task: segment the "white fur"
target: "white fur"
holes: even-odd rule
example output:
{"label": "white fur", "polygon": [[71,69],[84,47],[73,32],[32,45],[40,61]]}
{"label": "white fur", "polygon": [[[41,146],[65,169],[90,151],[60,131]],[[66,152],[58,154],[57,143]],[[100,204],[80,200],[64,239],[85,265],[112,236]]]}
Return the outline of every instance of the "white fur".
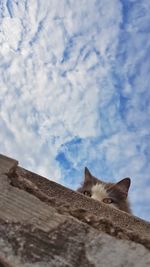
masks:
{"label": "white fur", "polygon": [[[102,184],[97,183],[97,184],[93,186],[91,192],[92,190],[92,193],[91,198],[92,198],[101,202],[103,202],[103,199],[109,197],[109,196],[106,190],[104,185]],[[117,208],[114,204],[110,203],[112,204],[106,204],[110,206],[111,206],[115,208]]]}
{"label": "white fur", "polygon": [[100,184],[98,183],[92,187],[92,193],[91,198],[95,199],[99,201],[101,201],[105,198],[109,196],[108,195],[107,193],[104,185],[100,183]]}

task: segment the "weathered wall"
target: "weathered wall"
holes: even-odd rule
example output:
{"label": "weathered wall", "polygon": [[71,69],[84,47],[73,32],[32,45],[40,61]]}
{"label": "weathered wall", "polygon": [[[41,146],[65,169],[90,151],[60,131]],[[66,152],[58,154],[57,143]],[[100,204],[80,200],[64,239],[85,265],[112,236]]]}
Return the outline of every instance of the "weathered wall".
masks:
{"label": "weathered wall", "polygon": [[89,267],[106,266],[137,266],[141,267],[150,266],[150,224],[131,215],[111,208],[107,206],[66,188],[46,179],[21,168],[17,166],[17,161],[8,158],[1,155],[0,158],[0,267],[12,267],[33,266],[38,267],[57,266],[65,267],[84,266]]}

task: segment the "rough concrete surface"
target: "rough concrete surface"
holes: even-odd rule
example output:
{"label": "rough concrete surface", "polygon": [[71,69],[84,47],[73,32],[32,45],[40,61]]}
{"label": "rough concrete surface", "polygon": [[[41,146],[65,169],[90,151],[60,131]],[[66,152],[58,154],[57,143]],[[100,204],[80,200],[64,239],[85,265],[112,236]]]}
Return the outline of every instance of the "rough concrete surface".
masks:
{"label": "rough concrete surface", "polygon": [[58,267],[69,267],[84,266],[88,267],[111,266],[117,267],[129,266],[146,267],[150,266],[150,223],[128,214],[109,207],[51,181],[36,174],[30,172],[18,166],[18,162],[0,154],[0,267]]}

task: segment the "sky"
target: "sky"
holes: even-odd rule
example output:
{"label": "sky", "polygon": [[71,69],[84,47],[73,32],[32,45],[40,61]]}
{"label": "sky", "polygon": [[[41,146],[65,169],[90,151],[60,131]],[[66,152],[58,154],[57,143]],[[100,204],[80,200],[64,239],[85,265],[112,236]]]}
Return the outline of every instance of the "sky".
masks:
{"label": "sky", "polygon": [[130,177],[132,182],[129,196],[133,213],[146,220],[150,220],[150,169],[149,165],[150,155],[150,50],[150,0],[145,0],[54,0],[0,0],[0,153],[18,159],[20,166],[46,177],[74,190],[79,186],[83,179],[85,165],[89,168],[93,175],[107,182],[116,182],[126,177]]}

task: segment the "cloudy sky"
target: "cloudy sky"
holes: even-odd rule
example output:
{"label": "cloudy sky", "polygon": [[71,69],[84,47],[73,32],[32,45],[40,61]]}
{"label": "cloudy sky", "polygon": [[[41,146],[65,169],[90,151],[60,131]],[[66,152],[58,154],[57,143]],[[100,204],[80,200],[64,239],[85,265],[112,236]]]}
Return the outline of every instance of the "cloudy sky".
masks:
{"label": "cloudy sky", "polygon": [[93,174],[103,180],[115,182],[125,177],[131,177],[132,181],[130,196],[133,213],[147,220],[150,220],[150,169],[149,165],[150,153],[150,58],[150,0],[144,0],[54,0],[0,0],[0,153],[10,156],[19,160],[20,165],[27,169],[47,177],[73,189],[77,188],[82,181],[84,167],[87,166]]}

